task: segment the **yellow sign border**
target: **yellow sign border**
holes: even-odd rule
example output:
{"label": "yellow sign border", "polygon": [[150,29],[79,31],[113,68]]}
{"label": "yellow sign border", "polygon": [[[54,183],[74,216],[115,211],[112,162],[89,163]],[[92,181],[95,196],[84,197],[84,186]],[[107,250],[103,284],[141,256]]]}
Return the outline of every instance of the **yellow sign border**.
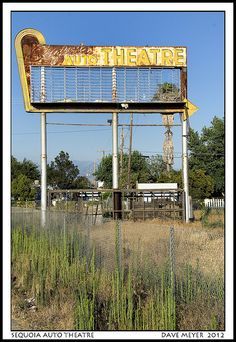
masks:
{"label": "yellow sign border", "polygon": [[19,73],[21,84],[23,94],[25,109],[27,111],[33,112],[35,111],[33,106],[31,105],[29,92],[26,75],[22,47],[22,39],[27,36],[32,36],[36,38],[38,40],[39,44],[45,44],[46,42],[44,37],[42,33],[34,29],[29,28],[23,30],[18,33],[15,39],[15,46],[18,65]]}

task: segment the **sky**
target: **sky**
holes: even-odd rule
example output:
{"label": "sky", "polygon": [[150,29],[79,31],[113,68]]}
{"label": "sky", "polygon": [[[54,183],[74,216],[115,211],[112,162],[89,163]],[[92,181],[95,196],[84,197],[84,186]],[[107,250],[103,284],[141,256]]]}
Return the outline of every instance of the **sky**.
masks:
{"label": "sky", "polygon": [[[12,12],[12,114],[11,118],[12,130],[12,153],[18,160],[29,159],[40,165],[40,113],[25,113],[14,46],[14,38],[20,30],[27,28],[33,28],[42,32],[48,45],[78,45],[82,43],[86,45],[118,45],[143,46],[147,45],[158,46],[187,46],[188,74],[188,99],[200,108],[190,119],[190,127],[200,132],[204,126],[209,126],[214,116],[222,118],[224,114],[224,12],[156,12],[149,12]],[[68,152],[72,160],[91,161],[91,169],[94,162],[98,163],[104,153],[111,153],[112,145],[112,133],[109,127],[54,126],[47,125],[47,144],[48,162],[54,159],[61,150]],[[133,148],[147,155],[161,154],[164,140],[164,127],[134,127],[133,134]],[[50,113],[47,117],[47,122],[80,123],[106,123],[111,118],[112,114]],[[181,128],[176,126],[173,130],[175,157],[174,168],[179,169],[181,165]],[[134,114],[134,123],[157,124],[162,122],[159,114]],[[119,114],[119,123],[129,123],[129,114]],[[125,128],[125,148],[128,148],[129,140],[129,129]],[[175,114],[175,123],[179,123],[179,116]]]}

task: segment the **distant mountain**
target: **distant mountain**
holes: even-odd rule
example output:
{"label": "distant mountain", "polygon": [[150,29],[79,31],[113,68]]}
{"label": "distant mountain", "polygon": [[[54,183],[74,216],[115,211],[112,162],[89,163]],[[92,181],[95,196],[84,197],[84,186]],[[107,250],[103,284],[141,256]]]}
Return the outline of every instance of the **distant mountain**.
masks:
{"label": "distant mountain", "polygon": [[86,176],[88,179],[93,180],[94,178],[92,174],[93,174],[94,170],[94,162],[92,161],[85,161],[73,160],[73,163],[79,168],[80,172],[79,176]]}

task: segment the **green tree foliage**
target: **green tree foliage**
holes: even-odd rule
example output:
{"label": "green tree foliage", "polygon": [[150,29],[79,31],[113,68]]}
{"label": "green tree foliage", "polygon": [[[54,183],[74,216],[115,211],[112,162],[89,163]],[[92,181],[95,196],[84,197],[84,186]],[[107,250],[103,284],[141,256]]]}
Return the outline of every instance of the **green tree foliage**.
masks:
{"label": "green tree foliage", "polygon": [[79,189],[87,189],[92,188],[92,185],[88,178],[84,176],[79,176],[75,182],[76,188]]}
{"label": "green tree foliage", "polygon": [[[136,182],[147,182],[149,178],[149,174],[148,163],[141,153],[137,151],[133,151],[131,155],[131,169],[130,186],[135,189],[136,185]],[[96,180],[104,181],[104,186],[108,188],[112,188],[112,154],[107,156],[103,157],[95,173]],[[128,172],[128,154],[124,153],[123,156],[122,169],[119,173],[119,182],[120,188],[127,188]],[[119,162],[120,160],[120,154],[119,156]]]}
{"label": "green tree foliage", "polygon": [[67,152],[61,151],[55,158],[51,163],[51,164],[47,166],[47,170],[48,184],[61,189],[72,189],[77,188],[78,182],[79,170],[77,166],[70,160],[70,156]]}
{"label": "green tree foliage", "polygon": [[20,198],[20,200],[33,200],[36,192],[36,190],[33,186],[33,181],[40,179],[40,173],[37,165],[30,160],[24,159],[22,162],[17,160],[14,156],[11,156],[11,193],[12,197],[16,199]]}
{"label": "green tree foliage", "polygon": [[[131,155],[131,169],[130,186],[131,188],[135,188],[136,186],[136,182],[146,182],[149,176],[148,165],[146,158],[143,157],[141,153],[137,151],[133,151]],[[127,165],[127,170],[125,166],[124,171],[124,175],[125,173],[128,177],[128,162]],[[127,185],[127,180],[126,183]]]}
{"label": "green tree foliage", "polygon": [[37,165],[31,161],[26,159],[25,159],[21,162],[17,160],[14,156],[11,156],[11,180],[17,179],[16,178],[20,175],[25,175],[27,178],[32,180],[32,181],[36,180],[40,178],[40,173]]}
{"label": "green tree foliage", "polygon": [[199,170],[204,170],[206,175],[212,177],[214,184],[214,188],[212,192],[212,196],[222,196],[222,193],[224,193],[224,120],[216,117],[214,117],[209,128],[205,127],[202,130],[201,134],[200,134],[192,129],[190,131],[189,148],[190,152],[189,165],[190,170],[196,171]]}
{"label": "green tree foliage", "polygon": [[[214,181],[212,177],[208,175],[206,175],[205,170],[199,169],[195,170],[189,170],[189,194],[195,199],[203,199],[207,197],[211,196],[212,193],[214,189]],[[174,170],[173,169],[168,173],[166,172],[162,172],[159,177],[158,182],[168,183],[177,183],[179,188],[183,188],[182,171],[180,170]]]}
{"label": "green tree foliage", "polygon": [[[168,183],[177,183],[179,188],[183,188],[182,175],[182,171],[173,169],[169,172],[166,172],[166,167],[161,156],[154,156],[146,160],[139,152],[135,151],[132,153],[131,164],[131,187],[136,188],[136,182],[142,182],[147,183],[151,182]],[[198,169],[200,170],[190,170],[189,175],[189,186],[190,194],[193,198],[202,199],[209,196],[213,190],[213,180],[211,176],[206,175],[204,170]],[[102,159],[95,174],[97,180],[103,180],[105,187],[110,188],[112,187],[112,156],[108,155]],[[120,177],[119,182],[120,188],[126,188],[127,186],[128,155],[124,153],[123,160],[123,172],[119,175]]]}
{"label": "green tree foliage", "polygon": [[178,100],[180,99],[180,94],[179,89],[175,84],[167,82],[164,82],[163,84],[159,86],[155,94],[152,99],[152,101],[162,101],[162,102]]}
{"label": "green tree foliage", "polygon": [[11,188],[12,196],[17,200],[25,201],[26,200],[33,200],[35,195],[36,191],[32,186],[32,180],[27,177],[27,176],[23,174],[19,174],[16,178],[13,179]]}
{"label": "green tree foliage", "polygon": [[182,178],[182,172],[181,170],[177,170],[171,169],[170,172],[162,171],[160,174],[159,179],[158,177],[157,182],[164,183],[177,183],[179,188],[181,188],[183,187]]}
{"label": "green tree foliage", "polygon": [[193,199],[203,199],[207,197],[210,197],[213,192],[214,188],[214,181],[212,177],[208,175],[206,175],[205,170],[200,169],[196,170],[190,170],[189,173],[189,192]]}
{"label": "green tree foliage", "polygon": [[163,160],[161,155],[154,155],[156,156],[152,156],[147,160],[148,166],[148,170],[149,174],[148,181],[153,182],[157,182],[160,178],[161,174],[165,172],[166,170],[166,165]]}
{"label": "green tree foliage", "polygon": [[97,169],[94,174],[96,180],[104,181],[104,187],[107,188],[112,188],[112,155],[106,155],[108,156],[104,156],[98,166]]}

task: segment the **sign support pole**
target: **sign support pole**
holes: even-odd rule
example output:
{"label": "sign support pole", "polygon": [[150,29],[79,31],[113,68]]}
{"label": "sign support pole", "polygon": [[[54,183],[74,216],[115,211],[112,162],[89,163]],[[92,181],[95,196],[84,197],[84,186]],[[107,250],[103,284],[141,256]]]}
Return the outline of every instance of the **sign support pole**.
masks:
{"label": "sign support pole", "polygon": [[[118,113],[113,111],[112,116],[112,171],[113,193],[113,218],[116,220],[121,218],[121,194],[119,190],[118,168]],[[112,72],[112,101],[116,102],[117,96],[117,88],[116,69],[117,68],[113,67]]]}
{"label": "sign support pole", "polygon": [[182,119],[182,161],[183,183],[184,193],[185,213],[185,220],[187,224],[189,221],[189,217],[190,213],[189,209],[189,187],[188,168],[188,127],[187,123],[188,117],[184,118],[184,114],[183,112]]}
{"label": "sign support pole", "polygon": [[112,155],[112,159],[113,163],[112,162],[113,176],[113,190],[118,189],[118,113],[113,113],[112,116],[112,151],[113,151]]}
{"label": "sign support pole", "polygon": [[[46,224],[46,219],[47,199],[47,156],[46,135],[46,113],[42,112],[41,115],[41,225],[43,228]],[[45,79],[45,68],[41,67],[41,102],[45,102],[46,98]]]}
{"label": "sign support pole", "polygon": [[47,200],[47,158],[46,149],[47,151],[46,144],[46,113],[41,113],[41,225],[45,227],[46,222],[46,218]]}
{"label": "sign support pole", "polygon": [[113,199],[114,219],[118,219],[121,218],[121,211],[120,213],[121,207],[121,198],[119,189],[118,172],[118,113],[114,112],[112,115],[112,162],[113,178],[112,176],[113,188],[114,192],[113,193]]}

